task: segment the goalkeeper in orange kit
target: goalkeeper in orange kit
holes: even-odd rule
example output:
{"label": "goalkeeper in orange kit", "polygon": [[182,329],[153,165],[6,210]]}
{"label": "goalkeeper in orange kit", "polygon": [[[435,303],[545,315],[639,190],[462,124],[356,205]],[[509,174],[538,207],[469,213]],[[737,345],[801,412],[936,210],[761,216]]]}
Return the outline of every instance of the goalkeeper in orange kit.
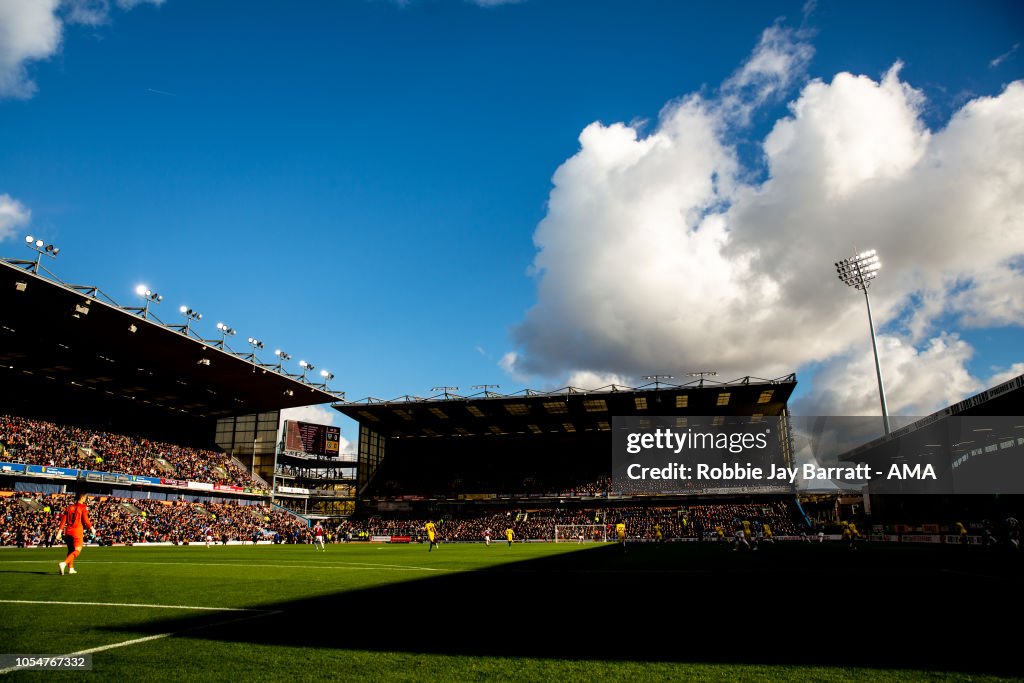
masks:
{"label": "goalkeeper in orange kit", "polygon": [[60,574],[65,574],[65,570],[70,574],[75,574],[74,562],[81,552],[84,546],[84,531],[86,526],[94,537],[95,529],[89,518],[85,501],[88,495],[80,492],[76,497],[76,501],[66,509],[59,520],[57,533],[62,534],[68,549],[68,554],[64,561],[59,563]]}

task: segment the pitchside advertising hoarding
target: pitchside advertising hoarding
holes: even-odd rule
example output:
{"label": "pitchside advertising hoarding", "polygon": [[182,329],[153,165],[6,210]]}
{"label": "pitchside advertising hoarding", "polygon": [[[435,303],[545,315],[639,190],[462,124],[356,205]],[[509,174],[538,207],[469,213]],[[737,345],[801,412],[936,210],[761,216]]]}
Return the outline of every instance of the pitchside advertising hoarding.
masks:
{"label": "pitchside advertising hoarding", "polygon": [[285,422],[285,449],[309,454],[335,457],[339,455],[340,449],[340,427],[289,420]]}
{"label": "pitchside advertising hoarding", "polygon": [[873,494],[1024,494],[1024,419],[1017,417],[990,417],[900,418],[904,427],[894,428],[887,437],[881,417],[656,417],[613,417],[612,494],[702,494],[771,493],[807,490],[868,491]]}

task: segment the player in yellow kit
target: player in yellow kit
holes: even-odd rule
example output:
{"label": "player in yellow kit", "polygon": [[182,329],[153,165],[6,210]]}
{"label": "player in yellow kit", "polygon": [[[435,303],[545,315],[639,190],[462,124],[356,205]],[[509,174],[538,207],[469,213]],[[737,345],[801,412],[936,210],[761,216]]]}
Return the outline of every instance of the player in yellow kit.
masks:
{"label": "player in yellow kit", "polygon": [[615,529],[617,541],[624,552],[625,552],[626,538],[626,527],[624,522],[619,522],[615,525]]}
{"label": "player in yellow kit", "polygon": [[431,552],[434,547],[437,546],[437,532],[436,527],[432,521],[428,521],[425,526],[425,530],[427,534],[429,545],[428,552]]}
{"label": "player in yellow kit", "polygon": [[508,527],[505,532],[508,544],[508,548],[512,546],[515,535],[514,530],[510,527]]}

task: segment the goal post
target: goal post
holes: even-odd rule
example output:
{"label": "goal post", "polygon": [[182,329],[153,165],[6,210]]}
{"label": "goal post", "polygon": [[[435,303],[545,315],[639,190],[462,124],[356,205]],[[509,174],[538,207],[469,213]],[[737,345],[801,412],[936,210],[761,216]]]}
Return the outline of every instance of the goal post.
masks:
{"label": "goal post", "polygon": [[580,543],[607,542],[607,529],[605,525],[601,524],[570,524],[566,525],[555,525],[554,542],[564,542]]}

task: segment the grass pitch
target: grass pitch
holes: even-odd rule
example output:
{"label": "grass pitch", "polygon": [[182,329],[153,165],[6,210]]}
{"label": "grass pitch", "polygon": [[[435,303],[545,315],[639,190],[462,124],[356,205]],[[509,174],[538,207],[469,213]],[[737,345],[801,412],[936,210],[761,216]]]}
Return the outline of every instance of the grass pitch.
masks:
{"label": "grass pitch", "polygon": [[837,680],[957,680],[1020,676],[1024,671],[1018,651],[1000,646],[1009,633],[999,615],[1014,619],[1021,611],[1021,556],[977,548],[864,546],[853,553],[838,545],[782,544],[751,554],[703,544],[631,545],[624,554],[615,545],[498,544],[443,545],[432,553],[420,545],[335,545],[320,553],[307,546],[86,548],[74,576],[60,576],[56,568],[64,549],[0,550],[0,653],[65,655],[94,649],[92,673],[14,671],[5,675],[12,680],[408,680]]}

